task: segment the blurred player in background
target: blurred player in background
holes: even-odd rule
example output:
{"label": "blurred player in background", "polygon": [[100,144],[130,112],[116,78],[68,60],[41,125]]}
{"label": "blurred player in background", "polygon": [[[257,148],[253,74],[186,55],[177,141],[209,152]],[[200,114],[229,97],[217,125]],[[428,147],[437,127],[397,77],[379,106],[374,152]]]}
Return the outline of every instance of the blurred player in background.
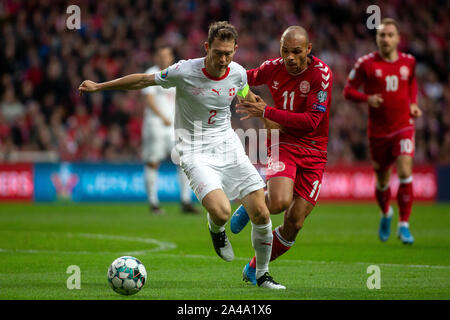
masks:
{"label": "blurred player in background", "polygon": [[[393,211],[390,205],[391,193],[389,184],[392,165],[395,161],[400,184],[397,193],[397,198],[399,209],[399,219],[397,234],[403,243],[412,244],[414,240],[409,228],[409,219],[412,209],[413,198],[412,175],[414,148],[414,118],[420,117],[422,113],[417,104],[417,85],[415,75],[415,58],[409,54],[398,51],[398,45],[400,40],[398,23],[394,19],[386,18],[381,21],[376,33],[377,52],[373,52],[358,59],[348,78],[344,93],[345,98],[357,102],[367,102],[369,106],[369,116],[368,131],[371,157],[377,180],[375,193],[377,202],[381,209],[381,218],[379,228],[379,237],[381,241],[387,241],[390,235],[390,227]],[[357,90],[363,84],[363,93]]]}
{"label": "blurred player in background", "polygon": [[[250,86],[267,85],[275,103],[274,107],[269,106],[257,96],[258,102],[244,102],[237,105],[237,112],[247,114],[242,120],[254,117],[264,118],[267,128],[280,128],[279,145],[269,144],[269,160],[266,177],[267,187],[266,203],[272,215],[285,211],[283,224],[273,230],[273,246],[271,256],[271,261],[288,251],[294,244],[298,233],[302,227],[305,219],[310,214],[316,203],[321,189],[323,174],[327,160],[328,129],[333,77],[331,70],[324,62],[311,54],[312,45],[305,29],[299,26],[291,26],[284,31],[280,43],[280,51],[281,57],[266,61],[258,68],[247,71],[248,82]],[[230,224],[232,232],[239,233],[249,220],[245,206],[240,206],[233,215]],[[255,284],[255,257],[243,268],[243,279]],[[278,156],[273,151],[275,147],[279,147]]]}
{"label": "blurred player in background", "polygon": [[[142,90],[145,100],[146,107],[144,113],[144,118],[142,130],[142,159],[146,163],[144,175],[149,204],[151,212],[158,214],[164,213],[160,207],[157,192],[157,185],[158,171],[160,162],[170,156],[175,142],[174,124],[176,88],[165,89],[159,86],[150,86]],[[172,49],[167,46],[161,46],[156,49],[154,59],[156,65],[147,70],[145,74],[155,74],[165,69],[174,63],[174,55]],[[177,166],[180,185],[182,212],[189,213],[200,213],[199,209],[192,205],[191,196],[191,190],[188,179],[182,170]]]}
{"label": "blurred player in background", "polygon": [[211,25],[208,32],[208,39],[205,43],[206,57],[181,61],[158,73],[152,74],[134,74],[100,84],[89,80],[84,81],[79,87],[80,92],[93,92],[101,90],[132,90],[158,85],[164,88],[177,87],[175,120],[176,134],[176,148],[180,157],[181,166],[189,179],[192,188],[200,201],[207,211],[208,227],[216,253],[226,261],[233,261],[234,253],[225,231],[225,225],[231,214],[230,200],[239,198],[248,212],[252,221],[252,230],[251,237],[256,259],[256,279],[258,286],[273,289],[285,289],[285,287],[275,282],[268,272],[273,239],[270,215],[264,200],[264,183],[258,172],[247,156],[239,138],[232,128],[230,106],[236,95],[245,98],[254,96],[249,91],[246,72],[243,67],[232,61],[237,48],[237,32],[234,26],[222,20]]}

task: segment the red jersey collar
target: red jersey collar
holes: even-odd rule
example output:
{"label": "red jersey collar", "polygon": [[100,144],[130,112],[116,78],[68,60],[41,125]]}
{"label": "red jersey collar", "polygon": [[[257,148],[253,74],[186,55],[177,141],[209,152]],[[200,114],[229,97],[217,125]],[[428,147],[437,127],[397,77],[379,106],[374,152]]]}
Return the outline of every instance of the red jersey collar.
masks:
{"label": "red jersey collar", "polygon": [[398,62],[400,59],[400,52],[398,49],[397,52],[398,56],[396,60],[392,61],[387,60],[383,58],[379,52],[380,51],[376,51],[376,56],[377,54],[378,58],[387,63],[391,63],[392,64]]}
{"label": "red jersey collar", "polygon": [[[285,65],[284,68],[285,70],[290,76],[295,77],[299,76],[305,73],[316,60],[316,58],[311,54],[307,55],[307,58],[308,56],[311,60],[311,63],[307,65],[307,67],[299,73],[295,75],[292,75],[288,73],[286,68]],[[284,65],[284,62],[283,64]]]}
{"label": "red jersey collar", "polygon": [[218,81],[225,79],[229,74],[230,72],[230,67],[227,67],[227,69],[224,75],[220,77],[215,77],[211,75],[207,72],[206,67],[205,67],[201,69],[203,70],[202,71],[205,76],[211,80]]}

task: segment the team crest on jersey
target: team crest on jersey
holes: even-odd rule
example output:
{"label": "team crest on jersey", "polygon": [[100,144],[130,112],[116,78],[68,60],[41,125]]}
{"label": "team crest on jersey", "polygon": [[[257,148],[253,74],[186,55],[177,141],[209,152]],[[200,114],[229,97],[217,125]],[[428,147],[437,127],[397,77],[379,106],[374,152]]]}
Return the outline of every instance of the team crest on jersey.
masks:
{"label": "team crest on jersey", "polygon": [[299,88],[301,92],[301,93],[306,94],[310,91],[310,83],[307,81],[305,80],[300,83]]}
{"label": "team crest on jersey", "polygon": [[162,70],[160,74],[160,76],[163,80],[164,79],[167,77],[168,73],[168,69],[164,69],[166,70]]}
{"label": "team crest on jersey", "polygon": [[404,66],[401,66],[399,71],[400,73],[401,79],[404,80],[408,80],[410,71],[409,72],[409,68],[407,66],[403,65]]}
{"label": "team crest on jersey", "polygon": [[279,161],[273,161],[273,159],[271,158],[269,158],[268,165],[268,169],[273,171],[275,172],[279,172],[284,171],[286,167],[284,163],[285,162]]}
{"label": "team crest on jersey", "polygon": [[375,72],[375,76],[378,77],[382,77],[382,70],[380,69],[376,69]]}
{"label": "team crest on jersey", "polygon": [[272,88],[276,90],[280,89],[278,88],[279,84],[279,82],[277,81],[273,81],[273,83]]}
{"label": "team crest on jersey", "polygon": [[317,97],[318,101],[321,103],[325,102],[327,98],[327,92],[322,90],[318,92]]}

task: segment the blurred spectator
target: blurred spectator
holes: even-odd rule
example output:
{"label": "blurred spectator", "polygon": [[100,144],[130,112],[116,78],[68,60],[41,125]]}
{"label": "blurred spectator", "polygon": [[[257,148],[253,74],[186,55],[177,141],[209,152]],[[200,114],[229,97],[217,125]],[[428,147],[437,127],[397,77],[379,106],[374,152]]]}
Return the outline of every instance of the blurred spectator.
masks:
{"label": "blurred spectator", "polygon": [[[77,88],[83,79],[103,81],[131,73],[142,72],[152,65],[152,52],[159,43],[167,43],[174,47],[178,60],[199,57],[204,54],[203,43],[209,23],[218,20],[228,20],[239,29],[239,48],[234,59],[247,68],[254,68],[267,59],[279,56],[279,39],[282,31],[289,25],[300,24],[308,30],[313,44],[313,54],[327,62],[334,72],[333,103],[331,110],[329,149],[329,162],[343,162],[368,161],[366,130],[367,124],[367,106],[363,104],[356,105],[343,99],[342,90],[348,73],[358,57],[376,49],[373,31],[366,29],[366,9],[370,1],[325,0],[321,1],[270,0],[226,1],[189,0],[157,1],[136,0],[108,1],[76,0],[81,9],[81,30],[68,30],[65,25],[67,6],[74,4],[70,1],[8,0],[0,2],[0,161],[5,161],[9,153],[15,150],[57,151],[62,161],[140,161],[140,124],[144,105],[138,92],[105,92],[79,97]],[[450,163],[450,67],[449,52],[450,30],[450,1],[377,1],[383,17],[391,16],[401,22],[401,50],[413,54],[417,60],[417,75],[419,87],[419,105],[424,111],[424,117],[416,121],[416,162]],[[241,122],[234,113],[232,123],[234,128],[262,127],[259,120]],[[261,87],[254,90],[271,104],[270,95]]]}

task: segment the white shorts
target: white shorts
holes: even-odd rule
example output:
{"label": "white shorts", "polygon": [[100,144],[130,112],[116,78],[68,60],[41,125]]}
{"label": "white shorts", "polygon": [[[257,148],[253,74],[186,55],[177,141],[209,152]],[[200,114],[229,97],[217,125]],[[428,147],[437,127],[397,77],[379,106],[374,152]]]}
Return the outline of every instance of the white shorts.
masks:
{"label": "white shorts", "polygon": [[146,163],[158,163],[165,159],[170,155],[173,148],[175,139],[174,136],[174,128],[171,126],[165,126],[159,123],[155,123],[151,125],[144,125],[142,132],[142,160]]}
{"label": "white shorts", "polygon": [[227,196],[229,200],[241,199],[254,191],[264,188],[265,184],[257,170],[246,155],[242,145],[237,135],[233,134],[231,141],[227,141],[227,148],[221,145],[206,153],[184,154],[181,158],[181,167],[190,181],[190,185],[200,202],[210,192],[217,189],[223,190]]}

